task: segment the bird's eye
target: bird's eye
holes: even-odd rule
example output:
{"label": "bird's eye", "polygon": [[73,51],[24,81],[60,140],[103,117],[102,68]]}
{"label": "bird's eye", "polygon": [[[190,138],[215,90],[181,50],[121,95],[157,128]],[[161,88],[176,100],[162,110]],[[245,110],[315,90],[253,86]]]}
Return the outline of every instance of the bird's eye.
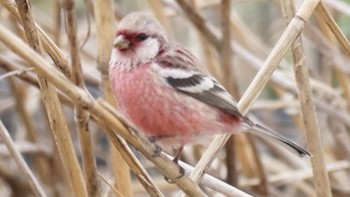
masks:
{"label": "bird's eye", "polygon": [[142,41],[146,40],[149,36],[144,33],[141,33],[137,35],[136,38],[138,41]]}

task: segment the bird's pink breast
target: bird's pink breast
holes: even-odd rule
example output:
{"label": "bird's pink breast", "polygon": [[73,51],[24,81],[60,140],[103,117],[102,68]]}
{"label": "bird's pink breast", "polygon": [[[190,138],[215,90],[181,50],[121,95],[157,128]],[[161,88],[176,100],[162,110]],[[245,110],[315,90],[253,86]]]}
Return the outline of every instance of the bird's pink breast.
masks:
{"label": "bird's pink breast", "polygon": [[155,137],[165,141],[174,140],[173,144],[184,144],[193,141],[199,136],[204,134],[222,132],[228,132],[233,129],[232,125],[240,120],[231,116],[201,102],[191,97],[178,92],[172,88],[158,82],[149,64],[130,70],[124,70],[119,67],[115,67],[110,70],[110,76],[112,89],[117,98],[117,101],[121,109],[126,116],[149,137]]}

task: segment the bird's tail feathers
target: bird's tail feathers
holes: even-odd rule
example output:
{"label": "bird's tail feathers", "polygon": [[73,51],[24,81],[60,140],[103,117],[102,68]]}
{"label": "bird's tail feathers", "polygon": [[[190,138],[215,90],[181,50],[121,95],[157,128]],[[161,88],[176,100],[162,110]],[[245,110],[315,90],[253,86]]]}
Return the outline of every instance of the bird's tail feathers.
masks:
{"label": "bird's tail feathers", "polygon": [[249,119],[245,117],[244,118],[243,120],[245,125],[244,126],[248,128],[248,132],[249,132],[262,138],[269,140],[273,140],[277,142],[287,148],[301,157],[306,156],[306,155],[311,156],[309,152],[300,146],[288,139],[275,132],[260,125],[255,123]]}

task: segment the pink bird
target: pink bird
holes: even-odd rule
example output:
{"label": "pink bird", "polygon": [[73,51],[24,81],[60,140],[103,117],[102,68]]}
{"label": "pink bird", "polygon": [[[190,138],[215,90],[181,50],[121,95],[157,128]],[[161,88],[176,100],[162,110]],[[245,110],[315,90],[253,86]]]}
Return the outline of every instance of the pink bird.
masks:
{"label": "pink bird", "polygon": [[[177,147],[180,151],[185,144],[198,142],[204,136],[223,133],[235,133],[243,130],[247,130],[262,137],[266,137],[285,144],[300,156],[310,155],[307,151],[291,141],[253,122],[239,112],[234,99],[216,79],[212,77],[192,54],[182,46],[170,38],[158,21],[149,14],[137,12],[125,16],[118,25],[110,63],[109,74],[112,90],[123,114],[149,139],[164,147]],[[176,163],[181,151],[175,157]]]}

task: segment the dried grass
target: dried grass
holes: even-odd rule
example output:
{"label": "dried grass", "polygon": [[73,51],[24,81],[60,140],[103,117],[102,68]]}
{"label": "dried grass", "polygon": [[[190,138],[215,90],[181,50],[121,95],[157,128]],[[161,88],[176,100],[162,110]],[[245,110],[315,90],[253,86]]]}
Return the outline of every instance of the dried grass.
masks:
{"label": "dried grass", "polygon": [[[348,61],[350,54],[350,47],[347,37],[346,20],[350,13],[350,5],[337,0],[329,1],[305,0],[297,7],[292,0],[268,1],[191,0],[117,1],[107,0],[85,1],[48,1],[0,0],[0,118],[0,135],[4,145],[0,144],[0,196],[9,196],[185,196],[349,196],[350,172],[350,148],[349,143],[350,113],[350,91]],[[251,110],[260,121],[305,145],[312,154],[311,158],[299,158],[279,146],[243,133],[231,137],[227,135],[216,136],[209,146],[189,145],[184,150],[182,166],[186,169],[186,176],[178,179],[179,169],[165,153],[155,157],[157,147],[142,136],[138,135],[137,129],[119,113],[109,86],[108,64],[114,36],[115,25],[123,15],[136,10],[152,12],[175,39],[179,40],[193,52],[239,101],[238,107],[244,115]],[[163,175],[171,179],[176,183],[171,185],[164,181]],[[226,145],[225,151],[220,150]]]}

